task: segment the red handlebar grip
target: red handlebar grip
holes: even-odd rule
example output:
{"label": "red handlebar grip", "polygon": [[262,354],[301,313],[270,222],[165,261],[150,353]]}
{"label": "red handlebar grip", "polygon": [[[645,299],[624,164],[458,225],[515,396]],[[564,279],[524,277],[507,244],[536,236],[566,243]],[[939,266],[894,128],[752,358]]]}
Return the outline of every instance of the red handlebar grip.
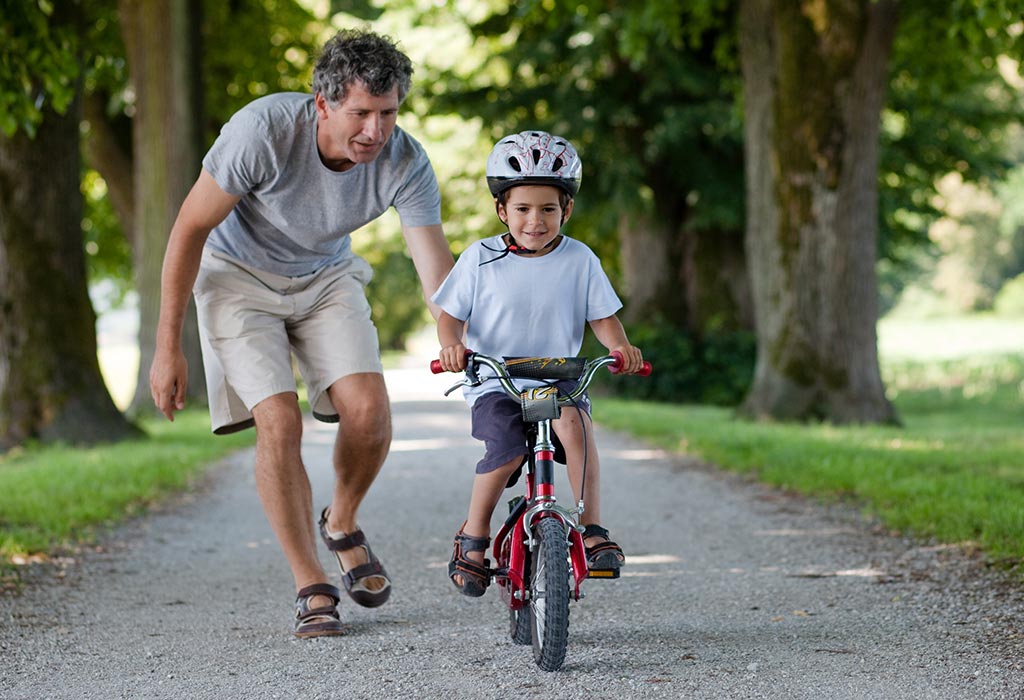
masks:
{"label": "red handlebar grip", "polygon": [[[442,373],[445,371],[442,366],[440,360],[436,359],[430,362],[430,370],[433,374],[437,374]],[[465,358],[468,360],[471,355],[474,354],[472,350],[467,349],[465,352]]]}
{"label": "red handlebar grip", "polygon": [[[618,374],[624,359],[621,352],[617,351],[612,351],[611,356],[616,358],[617,361],[614,364],[608,365],[609,371],[614,374]],[[650,362],[646,360],[642,362],[642,366],[637,375],[642,376],[649,376],[652,371],[652,366]]]}

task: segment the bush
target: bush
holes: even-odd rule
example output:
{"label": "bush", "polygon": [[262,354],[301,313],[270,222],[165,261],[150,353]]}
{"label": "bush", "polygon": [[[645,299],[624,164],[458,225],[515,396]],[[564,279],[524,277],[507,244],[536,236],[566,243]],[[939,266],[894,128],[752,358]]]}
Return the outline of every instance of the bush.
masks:
{"label": "bush", "polygon": [[1013,278],[1005,283],[996,296],[994,302],[994,309],[997,314],[1001,316],[1024,316],[1024,273]]}
{"label": "bush", "polygon": [[[695,403],[728,406],[739,405],[746,393],[752,380],[756,351],[756,342],[752,332],[712,333],[697,342],[685,332],[663,321],[629,328],[630,341],[642,350],[645,358],[652,363],[655,372],[649,377],[623,377],[610,380],[599,375],[597,385],[601,390],[619,397],[678,403]],[[602,347],[593,340],[584,348],[590,357],[602,354]]]}

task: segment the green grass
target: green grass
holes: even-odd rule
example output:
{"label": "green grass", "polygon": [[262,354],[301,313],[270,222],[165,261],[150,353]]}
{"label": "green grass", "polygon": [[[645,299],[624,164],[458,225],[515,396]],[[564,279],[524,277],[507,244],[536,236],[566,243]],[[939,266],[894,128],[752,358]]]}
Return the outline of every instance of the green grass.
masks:
{"label": "green grass", "polygon": [[948,543],[970,543],[981,547],[991,559],[1017,563],[1024,560],[1024,355],[995,358],[893,363],[886,367],[887,384],[903,423],[902,427],[807,425],[753,423],[736,419],[730,410],[698,406],[646,404],[629,401],[605,400],[596,407],[596,418],[604,425],[634,433],[668,449],[685,453],[786,489],[827,498],[852,498],[891,528]]}
{"label": "green grass", "polygon": [[172,424],[161,417],[144,423],[148,438],[86,448],[28,446],[0,456],[0,560],[17,560],[28,555],[60,551],[93,540],[98,531],[121,519],[139,513],[171,492],[179,491],[193,483],[211,462],[233,450],[254,442],[253,430],[217,438],[211,434],[207,411],[198,409],[179,413]]}

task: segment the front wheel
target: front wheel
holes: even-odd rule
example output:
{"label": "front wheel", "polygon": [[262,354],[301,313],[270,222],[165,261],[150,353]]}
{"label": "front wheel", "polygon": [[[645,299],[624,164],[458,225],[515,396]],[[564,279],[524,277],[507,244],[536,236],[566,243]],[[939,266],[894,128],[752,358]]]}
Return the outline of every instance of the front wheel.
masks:
{"label": "front wheel", "polygon": [[527,605],[518,609],[510,609],[510,635],[513,642],[518,645],[529,645],[532,641],[532,634],[530,614],[530,609]]}
{"label": "front wheel", "polygon": [[542,670],[553,671],[559,669],[564,661],[567,647],[569,616],[569,585],[568,543],[565,530],[560,521],[554,518],[544,518],[539,521],[534,532],[536,546],[530,558],[530,616],[534,657],[537,664]]}

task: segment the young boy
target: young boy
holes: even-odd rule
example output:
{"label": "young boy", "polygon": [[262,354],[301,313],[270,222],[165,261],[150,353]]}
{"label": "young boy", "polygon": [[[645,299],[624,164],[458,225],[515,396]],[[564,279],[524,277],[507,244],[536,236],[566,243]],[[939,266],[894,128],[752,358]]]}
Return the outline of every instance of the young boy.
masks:
{"label": "young boy", "polygon": [[[448,371],[464,370],[466,347],[490,356],[569,357],[580,352],[586,322],[606,349],[623,353],[625,373],[636,373],[642,366],[641,351],[630,344],[616,313],[622,306],[595,254],[584,244],[561,234],[561,228],[570,217],[583,170],[576,151],[567,140],[541,131],[527,131],[501,139],[490,153],[486,171],[488,185],[495,200],[497,214],[509,232],[473,244],[463,254],[431,300],[444,310],[438,320],[441,366]],[[456,536],[448,575],[464,595],[483,596],[490,580],[489,561],[483,557],[490,542],[491,515],[508,481],[522,463],[527,450],[520,404],[506,395],[497,382],[464,389],[471,410],[473,436],[485,442],[486,456],[477,464],[467,519]],[[583,412],[567,411],[551,425],[566,454],[569,479],[576,498],[580,498],[584,454],[588,463],[582,497],[587,506],[582,518],[588,565],[594,569],[618,569],[625,560],[622,549],[608,538],[608,531],[600,526],[599,465],[589,413],[589,400],[583,399]]]}

